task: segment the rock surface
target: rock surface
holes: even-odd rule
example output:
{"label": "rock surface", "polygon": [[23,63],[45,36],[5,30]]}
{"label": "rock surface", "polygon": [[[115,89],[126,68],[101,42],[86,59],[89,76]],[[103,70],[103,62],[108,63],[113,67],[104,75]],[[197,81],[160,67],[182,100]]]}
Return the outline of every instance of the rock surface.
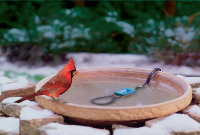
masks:
{"label": "rock surface", "polygon": [[194,101],[196,104],[200,104],[200,88],[193,88],[193,95]]}
{"label": "rock surface", "polygon": [[[31,107],[26,107],[22,108],[20,116],[20,134],[23,135],[34,135],[36,134],[36,130],[40,127],[50,123],[58,123],[63,124],[64,122],[64,120],[62,116],[55,114],[52,112],[48,110],[42,108],[38,106],[37,106],[30,108]],[[33,114],[32,116],[29,112],[32,112]]]}
{"label": "rock surface", "polygon": [[0,106],[2,112],[7,115],[9,115],[9,116],[18,118],[20,115],[21,109],[26,106],[36,106],[39,104],[37,103],[36,102],[27,100],[21,103],[15,103],[13,102],[17,100],[21,97],[9,97],[11,98],[4,99],[0,104],[1,108]]}
{"label": "rock surface", "polygon": [[184,108],[183,113],[187,114],[189,116],[195,120],[200,123],[200,107],[196,105],[190,105],[192,106],[188,106],[185,110]]}
{"label": "rock surface", "polygon": [[[35,84],[31,82],[24,88],[12,89],[10,90],[2,91],[0,97],[0,102],[9,97],[24,97],[29,95],[35,92]],[[33,97],[32,101],[34,99]]]}

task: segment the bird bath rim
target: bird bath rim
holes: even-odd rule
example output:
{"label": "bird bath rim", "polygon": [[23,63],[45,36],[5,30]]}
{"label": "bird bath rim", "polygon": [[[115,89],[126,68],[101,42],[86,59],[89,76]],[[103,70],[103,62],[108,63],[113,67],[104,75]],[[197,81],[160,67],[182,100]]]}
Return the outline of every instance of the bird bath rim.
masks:
{"label": "bird bath rim", "polygon": [[[66,116],[73,117],[82,119],[99,120],[105,120],[110,121],[117,120],[115,121],[122,120],[126,120],[124,121],[131,120],[136,120],[152,118],[162,116],[168,115],[172,113],[174,113],[183,109],[187,106],[188,106],[192,99],[192,90],[190,84],[183,79],[178,77],[171,74],[166,73],[162,72],[158,72],[152,80],[156,80],[156,76],[159,77],[163,78],[169,81],[169,80],[176,85],[179,85],[184,91],[185,92],[178,97],[172,100],[150,105],[135,106],[121,107],[115,107],[99,106],[95,106],[81,105],[73,103],[67,103],[63,104],[55,102],[52,102],[51,98],[47,96],[37,96],[36,99],[39,104],[45,108],[50,109],[51,111],[51,109],[50,105],[45,105],[46,104],[42,102],[44,101],[48,101],[48,103],[47,104],[51,103],[55,105],[57,105],[58,108],[62,106],[68,107],[72,109],[81,109],[90,111],[91,109],[94,113],[95,112],[99,110],[103,111],[107,111],[110,113],[109,111],[114,112],[116,111],[117,114],[122,115],[123,113],[124,112],[120,110],[124,110],[127,114],[127,112],[131,112],[138,109],[139,113],[142,113],[139,111],[144,111],[149,110],[149,113],[154,113],[154,111],[159,111],[163,109],[169,109],[169,107],[173,109],[172,111],[167,111],[167,113],[165,112],[166,110],[162,110],[165,111],[160,114],[155,114],[155,117],[151,114],[147,114],[143,117],[139,115],[139,119],[134,116],[129,116],[129,118],[128,119],[120,116],[120,118],[114,118],[114,117],[109,120],[109,118],[102,119],[102,117],[98,118],[94,118],[86,116],[80,115],[82,116],[75,116],[73,113]],[[97,73],[102,72],[100,73],[109,72],[113,72],[124,73],[129,72],[136,75],[144,74],[139,78],[142,79],[146,79],[146,78],[151,71],[151,70],[142,69],[136,68],[91,68],[89,69],[84,69],[78,70],[79,74],[74,77],[72,81],[72,86],[74,82],[75,82],[83,76],[82,78],[84,78],[84,74],[88,74]],[[36,86],[36,92],[40,86],[41,88],[41,84],[44,80],[48,80],[55,75],[52,75],[45,78],[39,82]],[[59,112],[58,112],[54,107],[53,111],[59,114],[61,113]],[[172,81],[177,81],[175,82]],[[180,85],[185,85],[183,86]]]}

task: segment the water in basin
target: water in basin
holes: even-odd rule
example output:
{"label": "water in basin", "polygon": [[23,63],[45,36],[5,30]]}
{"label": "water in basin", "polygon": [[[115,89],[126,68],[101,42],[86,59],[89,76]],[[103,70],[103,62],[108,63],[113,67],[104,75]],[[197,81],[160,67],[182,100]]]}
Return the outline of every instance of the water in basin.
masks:
{"label": "water in basin", "polygon": [[[145,80],[139,80],[134,82],[128,79],[118,79],[114,78],[116,79],[105,80],[107,79],[94,80],[90,79],[90,81],[84,81],[79,84],[73,84],[69,90],[60,96],[62,98],[71,103],[82,105],[95,106],[98,106],[90,103],[90,100],[96,97],[104,96],[113,94],[114,91],[125,88],[133,88],[144,83]],[[114,107],[122,107],[135,106],[139,106],[155,104],[167,101],[172,100],[180,96],[180,93],[178,93],[171,87],[167,85],[152,81],[149,85],[139,90],[134,94],[130,96],[124,98],[118,99],[113,104],[107,105],[105,106]],[[110,100],[111,99],[101,99],[103,100],[98,100],[98,102],[106,102]]]}

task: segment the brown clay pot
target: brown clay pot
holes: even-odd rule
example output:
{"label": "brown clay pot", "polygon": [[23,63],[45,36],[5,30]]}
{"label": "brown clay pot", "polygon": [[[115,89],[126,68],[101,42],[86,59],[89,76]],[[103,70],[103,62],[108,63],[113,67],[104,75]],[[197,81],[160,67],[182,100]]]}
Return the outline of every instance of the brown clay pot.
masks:
{"label": "brown clay pot", "polygon": [[[71,120],[85,125],[97,125],[103,123],[110,123],[108,124],[116,123],[120,124],[132,123],[143,120],[148,119],[169,115],[179,111],[183,109],[189,105],[192,99],[192,93],[191,86],[184,80],[173,75],[166,73],[162,72],[158,72],[152,79],[152,81],[163,83],[171,87],[173,87],[180,96],[179,97],[169,101],[156,104],[140,106],[118,107],[96,106],[90,106],[68,103],[63,104],[56,102],[52,102],[51,98],[47,96],[36,96],[36,100],[41,106],[54,112],[61,115],[66,116]],[[151,71],[151,70],[140,69],[132,68],[93,68],[91,69],[86,69],[78,70],[79,74],[74,77],[72,85],[81,83],[86,78],[93,80],[96,78],[101,77],[105,78],[114,77],[128,78],[134,80],[132,81],[137,81],[138,79],[145,80]],[[40,81],[36,86],[36,91],[41,88],[43,84],[49,80],[53,75],[48,77],[47,77]]]}

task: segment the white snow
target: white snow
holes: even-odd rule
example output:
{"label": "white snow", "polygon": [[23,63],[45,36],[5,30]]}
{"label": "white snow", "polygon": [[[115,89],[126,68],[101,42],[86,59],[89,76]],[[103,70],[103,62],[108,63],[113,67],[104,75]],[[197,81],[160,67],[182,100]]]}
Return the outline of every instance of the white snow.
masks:
{"label": "white snow", "polygon": [[[10,117],[6,118],[4,117],[0,117],[0,131],[8,132],[12,133],[17,134],[19,134],[19,122],[20,122],[18,118]],[[9,133],[7,134],[11,135]]]}
{"label": "white snow", "polygon": [[45,32],[44,33],[44,37],[47,38],[55,38],[55,34],[51,31],[47,31]]}
{"label": "white snow", "polygon": [[44,131],[49,135],[56,135],[54,134],[59,135],[108,135],[110,134],[108,130],[98,129],[93,128],[89,127],[82,126],[70,125],[64,125],[56,123],[52,123],[48,124],[44,126],[40,127],[40,130]]}
{"label": "white snow", "polygon": [[52,115],[55,114],[51,111],[46,109],[40,110],[36,110],[29,107],[23,107],[20,114],[20,119],[23,120],[40,119],[38,118],[47,118]]}
{"label": "white snow", "polygon": [[166,29],[165,31],[165,35],[168,37],[176,36],[175,35],[175,33],[170,29]]}
{"label": "white snow", "polygon": [[8,31],[10,34],[23,36],[24,38],[26,36],[26,32],[22,30],[16,29],[18,28],[14,28],[12,29],[11,29]]}
{"label": "white snow", "polygon": [[152,128],[146,127],[139,127],[141,128],[136,128],[122,129],[118,129],[114,130],[114,134],[112,135],[169,135],[169,133],[163,130],[159,129]]}
{"label": "white snow", "polygon": [[67,15],[71,14],[71,10],[70,9],[66,9],[65,12],[66,16]]}
{"label": "white snow", "polygon": [[186,81],[191,84],[198,83],[200,83],[200,77],[186,77],[179,75],[176,76],[183,79]]}
{"label": "white snow", "polygon": [[185,34],[182,36],[183,43],[184,42],[189,42],[194,38],[195,34],[194,32],[189,32]]}
{"label": "white snow", "polygon": [[71,34],[71,37],[72,39],[80,37],[86,37],[84,38],[90,39],[91,38],[89,33],[90,29],[91,28],[73,28],[73,29],[70,34]]}
{"label": "white snow", "polygon": [[181,26],[179,28],[178,26],[175,30],[176,37],[177,36],[182,36],[186,34],[186,33],[185,29]]}
{"label": "white snow", "polygon": [[11,82],[12,82],[14,81],[9,78],[4,76],[0,76],[0,84],[3,84],[1,85]]}
{"label": "white snow", "polygon": [[123,28],[123,32],[124,32],[132,36],[134,36],[134,33],[133,35],[134,31],[134,26],[129,24],[130,23],[127,23],[123,21],[119,21],[118,20],[117,25]]}
{"label": "white snow", "polygon": [[160,31],[164,31],[165,29],[165,27],[163,26],[158,27],[160,28]]}
{"label": "white snow", "polygon": [[54,31],[55,30],[51,27],[53,26],[47,25],[41,25],[43,26],[38,26],[37,29],[39,32]]}
{"label": "white snow", "polygon": [[[191,75],[198,76],[200,75],[200,67],[196,67],[180,66],[167,65],[162,62],[152,62],[150,58],[149,57],[144,55],[128,54],[119,54],[99,53],[68,53],[67,58],[73,57],[75,64],[77,69],[91,68],[102,67],[116,67],[137,68],[141,68],[148,69],[152,70],[153,68],[158,67],[162,69],[165,72],[173,74]],[[1,62],[0,70],[3,71],[10,71],[20,73],[27,73],[31,75],[31,76],[38,75],[48,76],[54,74],[56,74],[59,70],[63,68],[66,63],[51,67],[49,66],[40,66],[36,65],[31,67],[24,65],[14,64],[6,61],[6,60]]]}
{"label": "white snow", "polygon": [[108,22],[115,22],[116,20],[116,18],[110,17],[105,17],[105,20]]}
{"label": "white snow", "polygon": [[194,105],[187,111],[191,114],[200,116],[200,107],[196,105]]}
{"label": "white snow", "polygon": [[28,41],[28,37],[25,35],[27,34],[26,30],[22,30],[15,28],[11,28],[13,29],[8,30],[8,32],[3,35],[5,39],[9,40],[10,42],[12,38],[14,41],[20,41],[25,42],[23,41]]}
{"label": "white snow", "polygon": [[56,25],[60,23],[61,22],[57,19],[55,20],[54,20],[53,24],[57,24]]}
{"label": "white snow", "polygon": [[199,131],[200,127],[200,124],[191,118],[187,115],[183,114],[174,114],[169,116],[168,116],[164,118],[164,119],[153,124],[152,128],[161,129],[162,129],[168,132],[179,132],[183,131],[187,132],[194,131]]}
{"label": "white snow", "polygon": [[1,102],[3,103],[12,104],[16,104],[20,106],[34,106],[38,105],[38,103],[33,101],[27,100],[24,101],[20,103],[14,103],[15,101],[21,98],[22,97],[10,97],[5,99]]}
{"label": "white snow", "polygon": [[[3,76],[5,73],[2,71],[0,71],[0,76]],[[0,51],[1,51],[1,50],[0,49]],[[1,79],[0,78],[0,80],[1,80]]]}
{"label": "white snow", "polygon": [[27,79],[23,78],[19,78],[19,80],[17,82],[7,83],[2,86],[2,91],[11,90],[16,89],[23,88],[27,86],[29,82]]}
{"label": "white snow", "polygon": [[145,38],[146,41],[150,44],[155,44],[156,43],[156,39],[152,37],[148,37],[150,38]]}
{"label": "white snow", "polygon": [[152,25],[153,23],[154,25],[154,20],[153,19],[149,19],[148,21],[147,19],[147,23]]}
{"label": "white snow", "polygon": [[38,15],[35,15],[34,20],[35,18],[35,23],[37,24],[41,23],[40,19]]}
{"label": "white snow", "polygon": [[200,88],[196,88],[196,93],[200,94]]}
{"label": "white snow", "polygon": [[[172,45],[179,44],[176,40],[172,40],[171,38],[168,40],[167,41]],[[171,40],[170,41],[170,39],[171,39]]]}
{"label": "white snow", "polygon": [[187,115],[183,114],[174,114],[172,115],[166,116],[165,118],[160,121],[153,123],[152,127],[131,128],[125,129],[117,129],[114,131],[114,135],[150,135],[168,135],[172,133],[173,132],[181,132],[185,131],[186,132],[195,131],[199,131],[200,127],[200,124],[191,118]]}

